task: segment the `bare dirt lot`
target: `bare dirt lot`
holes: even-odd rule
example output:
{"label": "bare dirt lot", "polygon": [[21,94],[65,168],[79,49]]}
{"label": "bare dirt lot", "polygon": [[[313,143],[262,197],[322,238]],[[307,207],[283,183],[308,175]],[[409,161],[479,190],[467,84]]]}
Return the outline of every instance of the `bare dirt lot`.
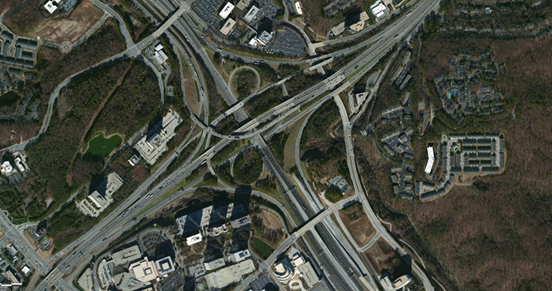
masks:
{"label": "bare dirt lot", "polygon": [[284,239],[285,235],[283,229],[283,223],[277,215],[270,211],[263,209],[258,214],[254,214],[252,217],[253,224],[255,228],[260,228],[261,232],[258,236],[264,241],[272,247],[276,248],[280,242]]}
{"label": "bare dirt lot", "polygon": [[374,230],[367,216],[363,210],[360,203],[356,203],[338,211],[341,219],[359,246],[361,247],[367,244],[372,238],[375,234]]}
{"label": "bare dirt lot", "polygon": [[101,10],[99,9],[89,1],[85,1],[80,5],[66,18],[50,18],[39,24],[34,31],[33,34],[37,37],[57,43],[61,43],[65,41],[73,42],[77,40],[101,18],[103,14]]}
{"label": "bare dirt lot", "polygon": [[364,252],[370,263],[374,268],[376,272],[381,272],[381,270],[387,269],[393,264],[393,260],[401,258],[394,252],[391,246],[390,246],[380,237],[374,244],[371,248]]}

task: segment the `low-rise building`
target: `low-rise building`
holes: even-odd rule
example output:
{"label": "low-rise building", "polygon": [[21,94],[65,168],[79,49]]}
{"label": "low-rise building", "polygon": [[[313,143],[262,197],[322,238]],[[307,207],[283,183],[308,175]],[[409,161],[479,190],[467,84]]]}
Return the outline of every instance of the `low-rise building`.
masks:
{"label": "low-rise building", "polygon": [[138,245],[134,245],[134,246],[129,247],[119,251],[112,254],[112,259],[115,266],[119,265],[123,265],[125,266],[129,263],[136,261],[142,258],[142,254]]}
{"label": "low-rise building", "polygon": [[240,262],[251,257],[249,250],[244,250],[242,251],[241,251],[231,254],[232,259],[233,257],[234,262]]}
{"label": "low-rise building", "polygon": [[223,258],[221,258],[219,259],[213,260],[208,262],[204,262],[205,270],[209,271],[217,269],[225,266],[226,264],[226,263]]}
{"label": "low-rise building", "polygon": [[245,16],[244,15],[244,20],[246,20],[248,22],[252,22],[255,18],[259,11],[259,8],[254,5],[249,9],[249,10]]}
{"label": "low-rise building", "polygon": [[329,185],[331,186],[331,185],[335,186],[341,190],[342,194],[346,194],[344,193],[349,190],[350,187],[349,186],[345,179],[341,176],[333,176],[328,182]]}
{"label": "low-rise building", "polygon": [[296,14],[300,15],[304,15],[303,14],[300,2],[298,1],[296,1],[294,5],[295,7]]}
{"label": "low-rise building", "polygon": [[50,14],[54,13],[57,9],[57,7],[58,6],[54,5],[53,1],[48,1],[44,6],[44,7]]}
{"label": "low-rise building", "polygon": [[130,265],[129,268],[130,271],[133,272],[135,278],[142,282],[148,282],[153,280],[157,278],[159,274],[157,273],[157,269],[153,261],[149,261],[147,257],[144,257],[143,259]]}
{"label": "low-rise building", "polygon": [[376,16],[377,19],[380,20],[388,16],[388,11],[385,5],[382,1],[377,1],[377,2],[373,4],[370,8],[371,11],[374,16]]}
{"label": "low-rise building", "polygon": [[428,160],[426,164],[425,171],[427,174],[431,173],[432,167],[433,169],[433,164],[435,160],[434,154],[433,147],[428,147],[427,150],[428,156]]}
{"label": "low-rise building", "polygon": [[215,272],[209,273],[205,277],[207,284],[210,288],[217,289],[223,288],[229,285],[240,281],[244,275],[250,274],[255,271],[255,267],[253,261],[249,259],[239,263],[226,267]]}
{"label": "low-rise building", "polygon": [[197,234],[186,238],[186,242],[188,246],[190,246],[198,243],[202,241],[202,237],[201,233],[199,233]]}
{"label": "low-rise building", "polygon": [[9,161],[4,161],[1,166],[1,171],[4,176],[9,176],[15,173],[16,172],[15,170]]}
{"label": "low-rise building", "polygon": [[235,7],[232,3],[228,2],[227,2],[225,6],[222,9],[218,15],[224,19],[226,19],[230,14],[234,8]]}
{"label": "low-rise building", "polygon": [[221,33],[225,35],[228,35],[235,25],[236,23],[235,19],[229,18],[225,23],[220,30]]}
{"label": "low-rise building", "polygon": [[241,0],[236,4],[236,8],[237,8],[241,10],[245,9],[250,4],[251,0]]}

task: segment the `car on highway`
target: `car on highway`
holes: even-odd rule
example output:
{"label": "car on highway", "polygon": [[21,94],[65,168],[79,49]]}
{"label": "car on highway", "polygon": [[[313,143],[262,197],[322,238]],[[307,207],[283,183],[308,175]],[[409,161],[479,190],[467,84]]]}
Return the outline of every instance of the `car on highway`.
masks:
{"label": "car on highway", "polygon": [[393,37],[395,38],[399,35],[397,34]]}

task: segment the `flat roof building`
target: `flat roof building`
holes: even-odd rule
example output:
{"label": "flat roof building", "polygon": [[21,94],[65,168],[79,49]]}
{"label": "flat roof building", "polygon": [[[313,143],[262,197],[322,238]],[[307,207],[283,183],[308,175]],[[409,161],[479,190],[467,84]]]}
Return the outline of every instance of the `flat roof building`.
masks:
{"label": "flat roof building", "polygon": [[113,201],[112,197],[115,192],[123,185],[123,179],[114,172],[112,172],[97,186],[95,191],[90,194],[87,198],[77,203],[77,205],[82,212],[93,217],[97,217],[100,213],[104,211],[106,207],[110,205]]}
{"label": "flat roof building", "polygon": [[149,261],[147,257],[144,257],[143,259],[137,262],[132,264],[129,266],[129,270],[134,273],[134,277],[138,280],[142,282],[148,282],[153,280],[157,278],[158,275],[157,270],[153,261]]}
{"label": "flat roof building", "polygon": [[217,269],[222,267],[226,265],[226,263],[223,258],[221,258],[219,259],[207,262],[204,263],[205,269],[205,270],[209,271]]}
{"label": "flat roof building", "polygon": [[214,289],[218,289],[223,288],[231,284],[238,282],[242,279],[242,276],[246,275],[255,271],[255,267],[252,260],[248,259],[239,263],[226,267],[218,271],[211,273],[207,274],[205,277],[208,286]]}
{"label": "flat roof building", "polygon": [[431,173],[431,172],[435,158],[434,159],[434,154],[433,147],[428,147],[427,150],[428,156],[428,160],[425,169],[425,173]]}
{"label": "flat roof building", "polygon": [[228,2],[226,4],[220,12],[219,15],[221,17],[224,19],[226,19],[230,14],[234,8],[235,7],[232,3]]}
{"label": "flat roof building", "polygon": [[244,18],[247,22],[251,22],[256,16],[260,9],[253,5],[244,17]]}
{"label": "flat roof building", "polygon": [[250,4],[251,0],[241,0],[237,3],[236,8],[237,8],[241,10],[245,9]]}
{"label": "flat roof building", "polygon": [[260,35],[256,38],[258,43],[262,45],[267,45],[270,41],[272,38],[274,34],[274,31],[273,31],[270,33],[269,33],[266,31],[262,31]]}
{"label": "flat roof building", "polygon": [[302,15],[303,14],[302,11],[301,6],[299,1],[296,1],[295,4],[295,8],[296,12],[298,15]]}
{"label": "flat roof building", "polygon": [[131,262],[133,262],[139,260],[142,256],[141,257],[141,252],[138,246],[139,245],[135,245],[130,247],[114,253],[112,254],[112,258],[115,266],[120,265],[125,265]]}
{"label": "flat roof building", "polygon": [[220,30],[220,32],[224,34],[224,35],[228,35],[235,25],[236,23],[236,21],[231,18],[229,18],[225,23]]}
{"label": "flat roof building", "polygon": [[240,262],[246,259],[250,258],[251,254],[250,254],[249,250],[245,250],[241,251],[231,254],[235,262]]}
{"label": "flat roof building", "polygon": [[166,257],[156,261],[155,263],[157,268],[157,271],[160,276],[164,276],[169,273],[175,271],[174,264],[171,258],[171,257],[168,256]]}
{"label": "flat roof building", "polygon": [[202,237],[201,233],[199,233],[197,234],[186,238],[186,242],[188,246],[190,246],[198,243],[202,241]]}
{"label": "flat roof building", "polygon": [[4,175],[8,176],[14,173],[15,171],[15,170],[9,161],[6,161],[2,163],[1,167],[1,171]]}
{"label": "flat roof building", "polygon": [[168,57],[163,50],[159,50],[154,52],[154,57],[159,64],[161,64],[165,63],[168,59]]}
{"label": "flat roof building", "polygon": [[382,19],[388,15],[387,9],[382,1],[379,1],[375,3],[370,7],[371,12],[376,16],[378,20]]}
{"label": "flat roof building", "polygon": [[51,14],[57,10],[57,6],[54,5],[53,1],[48,1],[44,6],[45,9]]}

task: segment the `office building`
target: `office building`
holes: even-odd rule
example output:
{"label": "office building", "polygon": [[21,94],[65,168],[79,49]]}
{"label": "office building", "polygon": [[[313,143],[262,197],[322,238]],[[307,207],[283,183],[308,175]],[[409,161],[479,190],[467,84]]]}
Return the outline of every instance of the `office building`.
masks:
{"label": "office building", "polygon": [[236,21],[231,18],[229,18],[225,23],[220,30],[221,33],[225,35],[228,35],[235,25],[236,23]]}
{"label": "office building", "polygon": [[228,2],[226,4],[220,12],[219,15],[221,17],[224,19],[226,19],[230,14],[234,8],[235,7],[232,3]]}

